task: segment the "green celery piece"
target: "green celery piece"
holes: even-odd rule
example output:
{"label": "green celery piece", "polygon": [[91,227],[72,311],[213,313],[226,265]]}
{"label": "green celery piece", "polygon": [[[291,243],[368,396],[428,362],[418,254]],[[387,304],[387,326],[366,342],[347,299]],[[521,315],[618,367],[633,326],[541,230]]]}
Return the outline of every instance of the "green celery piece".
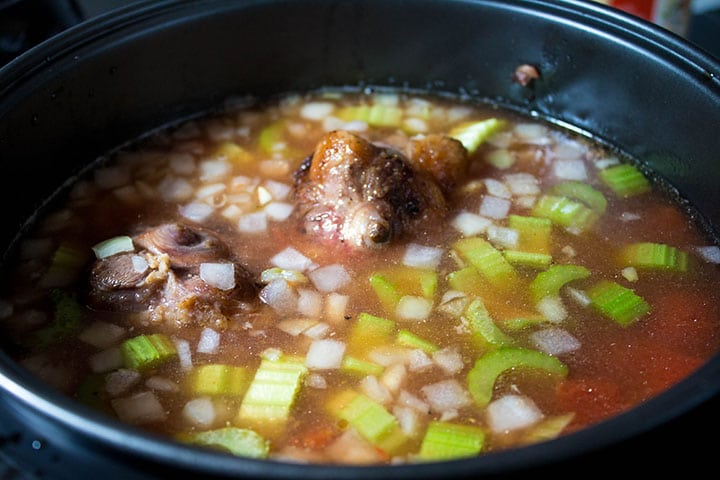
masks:
{"label": "green celery piece", "polygon": [[482,277],[478,271],[474,266],[469,266],[459,270],[451,272],[446,276],[446,280],[451,288],[468,294],[478,295],[484,292],[487,286],[487,282]]}
{"label": "green celery piece", "polygon": [[238,421],[260,424],[282,422],[287,420],[303,381],[308,372],[307,368],[301,360],[291,359],[283,359],[273,360],[264,358],[261,363],[244,396],[238,416]]}
{"label": "green celery piece", "polygon": [[363,311],[359,316],[350,333],[350,337],[348,343],[348,348],[351,353],[360,352],[364,352],[368,349],[374,346],[391,343],[393,341],[396,327],[394,322],[385,318],[372,315]]}
{"label": "green celery piece", "polygon": [[642,269],[662,270],[683,272],[688,270],[689,266],[689,257],[687,252],[680,250],[675,247],[664,244],[649,242],[639,242],[628,245],[622,249],[620,255],[622,266],[631,266]]}
{"label": "green celery piece", "polygon": [[373,362],[365,361],[349,355],[345,355],[342,360],[340,370],[345,373],[363,376],[372,375],[376,376],[381,374],[385,370],[383,366]]}
{"label": "green celery piece", "polygon": [[502,373],[511,369],[524,368],[535,369],[543,372],[548,375],[552,375],[564,378],[568,372],[568,367],[556,357],[537,350],[518,347],[501,347],[501,348],[489,351],[476,360],[475,364],[467,376],[469,391],[475,402],[480,407],[486,407],[492,398],[495,382]]}
{"label": "green celery piece", "polygon": [[45,348],[51,344],[67,338],[79,329],[82,323],[83,312],[83,308],[74,296],[60,289],[54,288],[50,290],[49,295],[54,305],[54,319],[49,325],[36,331],[33,337],[31,346]]}
{"label": "green celery piece", "polygon": [[541,217],[523,216],[513,214],[508,216],[508,226],[518,232],[519,236],[518,250],[531,253],[546,254],[550,254],[550,237],[552,230],[552,223],[550,219]]}
{"label": "green celery piece", "polygon": [[338,415],[340,419],[347,421],[349,425],[356,429],[360,435],[373,445],[390,454],[396,452],[407,440],[401,429],[397,418],[393,415],[382,405],[362,394],[358,394],[338,411]]}
{"label": "green celery piece", "polygon": [[426,353],[430,354],[440,349],[438,346],[418,336],[406,329],[402,329],[398,331],[396,339],[398,344],[411,348],[423,350]]}
{"label": "green celery piece", "polygon": [[74,398],[82,404],[87,406],[97,411],[107,414],[112,414],[114,409],[105,401],[104,397],[107,393],[105,387],[105,378],[104,374],[95,373],[91,373],[82,382],[75,393]]}
{"label": "green celery piece", "polygon": [[270,442],[252,430],[233,427],[225,427],[213,430],[198,432],[191,435],[189,439],[190,443],[229,452],[235,456],[262,459],[267,458],[270,446]]}
{"label": "green celery piece", "polygon": [[154,367],[161,363],[173,358],[177,357],[177,351],[172,341],[165,334],[159,333],[154,334],[141,335],[125,340],[121,345],[121,349],[126,367],[131,369],[142,370]]}
{"label": "green celery piece", "polygon": [[344,121],[362,121],[371,126],[380,127],[401,127],[404,114],[403,108],[393,105],[375,104],[373,105],[365,105],[344,107],[338,111],[338,117]]}
{"label": "green celery piece", "polygon": [[496,287],[503,289],[508,289],[515,285],[517,278],[517,273],[510,263],[506,260],[502,253],[494,247],[491,243],[484,239],[479,237],[470,237],[458,240],[453,244],[453,248],[467,261],[476,268],[489,283]]}
{"label": "green celery piece", "polygon": [[53,254],[48,268],[38,283],[42,286],[50,287],[65,286],[77,277],[91,256],[90,250],[78,247],[69,243],[62,243],[57,248]]}
{"label": "green celery piece", "polygon": [[425,461],[436,460],[444,460],[477,456],[483,448],[485,435],[480,427],[441,421],[431,421],[423,438],[419,452],[418,458]]}
{"label": "green celery piece", "polygon": [[544,269],[550,266],[552,262],[552,256],[547,254],[534,253],[512,250],[507,250],[503,252],[503,254],[508,262],[512,265],[522,266],[537,269]]}
{"label": "green celery piece", "polygon": [[588,278],[591,274],[590,270],[585,267],[577,265],[571,265],[553,265],[546,270],[537,274],[535,278],[530,282],[529,288],[534,302],[537,303],[544,297],[552,295],[554,296],[559,294],[561,288],[568,283],[576,280]]}
{"label": "green celery piece", "polygon": [[451,130],[449,135],[462,143],[470,155],[473,154],[479,147],[479,146],[505,126],[505,122],[497,118],[490,118],[481,121],[471,122],[459,125]]}
{"label": "green celery piece", "polygon": [[383,275],[379,273],[376,273],[370,276],[370,284],[383,306],[387,312],[394,312],[402,296],[398,291],[394,284]]}
{"label": "green celery piece", "polygon": [[484,304],[480,298],[475,298],[469,304],[464,314],[474,339],[482,346],[486,346],[490,345],[496,347],[514,345],[514,340],[503,332],[494,322]]}
{"label": "green celery piece", "polygon": [[597,221],[599,217],[598,213],[581,203],[564,196],[548,195],[542,195],[532,210],[533,215],[540,217],[547,218],[554,224],[564,227],[567,229],[583,232],[591,228]]}
{"label": "green celery piece", "polygon": [[194,368],[191,377],[191,389],[194,394],[199,395],[217,396],[221,395],[236,396],[242,396],[248,388],[250,380],[248,370],[241,366],[228,365],[224,364],[209,364],[198,366]]}
{"label": "green celery piece", "polygon": [[625,287],[615,282],[607,280],[602,280],[586,291],[591,300],[591,305],[604,316],[613,320],[622,326],[629,326],[651,311],[651,307],[643,298],[639,296],[631,289]]}
{"label": "green celery piece", "polygon": [[285,129],[285,122],[281,120],[278,120],[266,126],[260,131],[259,137],[259,144],[261,149],[264,153],[269,154],[279,151],[282,151],[285,147],[284,137]]}
{"label": "green celery piece", "polygon": [[535,425],[522,436],[522,442],[528,444],[550,440],[558,437],[574,418],[575,414],[573,413],[566,414],[552,416],[544,419]]}
{"label": "green celery piece", "polygon": [[618,196],[622,198],[626,198],[650,191],[652,187],[649,181],[637,167],[629,164],[621,164],[609,167],[599,172],[600,179]]}
{"label": "green celery piece", "polygon": [[406,295],[420,295],[431,300],[434,297],[437,287],[438,282],[437,273],[432,270],[402,266],[396,267],[373,273],[370,277],[370,284],[381,302],[388,313],[394,313],[400,298]]}
{"label": "green celery piece", "polygon": [[588,184],[578,181],[565,181],[552,186],[551,193],[580,201],[600,214],[605,213],[607,206],[607,201],[603,194]]}
{"label": "green celery piece", "polygon": [[531,316],[527,317],[516,317],[507,319],[502,321],[502,324],[506,331],[514,332],[524,330],[530,328],[535,327],[542,324],[547,323],[548,320],[542,316]]}

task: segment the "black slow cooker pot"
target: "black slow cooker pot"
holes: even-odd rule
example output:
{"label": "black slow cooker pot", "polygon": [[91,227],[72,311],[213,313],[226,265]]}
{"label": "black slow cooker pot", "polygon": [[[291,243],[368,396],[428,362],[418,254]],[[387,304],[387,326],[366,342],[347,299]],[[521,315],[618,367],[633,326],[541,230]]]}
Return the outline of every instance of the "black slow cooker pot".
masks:
{"label": "black slow cooker pot", "polygon": [[[338,1],[310,0],[186,0],[139,3],[81,24],[37,46],[0,70],[0,198],[3,214],[1,245],[7,259],[28,224],[66,181],[105,152],[152,129],[247,95],[260,97],[327,86],[385,86],[462,94],[549,120],[587,134],[633,155],[676,188],[678,196],[699,215],[714,240],[720,230],[720,63],[680,38],[655,26],[593,2],[524,0],[360,0]],[[351,467],[317,466],[249,460],[193,448],[151,436],[94,413],[45,387],[0,351],[0,452],[32,478],[176,478],[359,479],[500,478],[600,475],[654,474],[680,467],[695,471],[713,467],[720,394],[720,354],[673,389],[626,413],[581,432],[521,449],[453,462],[389,467]],[[541,77],[526,87],[510,80],[512,71],[524,62],[538,67]]]}

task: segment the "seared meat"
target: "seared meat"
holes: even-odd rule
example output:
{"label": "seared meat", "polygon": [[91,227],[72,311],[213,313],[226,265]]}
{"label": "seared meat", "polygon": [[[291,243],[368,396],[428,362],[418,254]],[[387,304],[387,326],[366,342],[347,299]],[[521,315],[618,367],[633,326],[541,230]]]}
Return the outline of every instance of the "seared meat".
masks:
{"label": "seared meat", "polygon": [[[126,311],[142,313],[141,318],[154,323],[163,322],[178,326],[191,324],[221,327],[236,314],[248,311],[257,300],[258,287],[249,271],[233,258],[227,245],[210,232],[179,224],[164,224],[137,235],[132,240],[139,252],[117,254],[107,258],[97,260],[90,271],[88,301],[93,308],[112,311]],[[222,290],[207,283],[199,277],[200,265],[205,262],[233,263],[235,279],[234,287],[228,290]]]}
{"label": "seared meat", "polygon": [[448,137],[435,135],[413,139],[407,146],[407,155],[390,146],[374,144],[356,134],[338,129],[327,134],[319,142],[313,154],[306,159],[295,174],[295,196],[307,231],[357,247],[379,248],[418,226],[421,222],[441,218],[446,209],[445,195],[464,173],[467,166],[467,156],[464,147],[457,141]]}

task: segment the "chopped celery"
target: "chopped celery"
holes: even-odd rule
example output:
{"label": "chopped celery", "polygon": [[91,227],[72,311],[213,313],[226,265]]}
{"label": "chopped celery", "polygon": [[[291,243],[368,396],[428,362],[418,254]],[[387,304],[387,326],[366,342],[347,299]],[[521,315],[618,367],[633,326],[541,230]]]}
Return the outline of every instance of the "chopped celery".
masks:
{"label": "chopped celery", "polygon": [[54,252],[47,270],[40,280],[40,286],[50,287],[67,286],[73,281],[81,271],[90,257],[90,251],[67,243],[62,243]]}
{"label": "chopped celery", "polygon": [[407,440],[401,429],[397,418],[393,415],[382,405],[362,394],[357,394],[336,413],[340,419],[344,420],[369,442],[389,454],[396,452]]}
{"label": "chopped celery", "polygon": [[350,374],[363,376],[372,375],[379,375],[383,372],[384,368],[383,366],[372,362],[366,361],[347,355],[343,357],[340,369],[342,372]]}
{"label": "chopped celery", "polygon": [[265,459],[268,455],[270,446],[270,442],[252,430],[233,427],[222,428],[194,433],[189,438],[189,443],[217,449],[228,452],[236,456]]}
{"label": "chopped celery", "polygon": [[215,148],[213,155],[216,157],[222,157],[235,164],[246,164],[252,160],[252,154],[236,143],[231,141],[224,141]]}
{"label": "chopped celery", "polygon": [[575,415],[574,413],[570,413],[566,414],[552,416],[544,419],[535,425],[522,436],[522,441],[527,444],[550,440],[558,437],[573,419]]}
{"label": "chopped celery", "polygon": [[436,272],[432,270],[402,266],[392,268],[373,273],[370,278],[370,284],[386,310],[394,313],[398,303],[402,297],[407,295],[420,296],[430,299],[434,297],[437,287],[438,280]]}
{"label": "chopped celery", "polygon": [[591,305],[604,316],[613,320],[622,326],[627,326],[633,323],[651,311],[651,307],[643,298],[639,296],[631,289],[622,286],[615,282],[607,280],[602,280],[589,289],[587,293],[591,301]]}
{"label": "chopped celery", "polygon": [[473,294],[478,295],[484,292],[487,286],[487,282],[483,279],[477,269],[473,266],[469,266],[459,270],[451,272],[445,277],[450,287],[455,290],[469,294]]}
{"label": "chopped celery", "polygon": [[133,252],[135,249],[132,238],[126,235],[122,235],[107,239],[96,244],[92,248],[92,249],[98,259],[103,259],[118,253]]}
{"label": "chopped celery", "polygon": [[607,206],[607,201],[602,193],[591,186],[585,183],[577,181],[566,181],[555,185],[550,191],[557,195],[580,201],[599,214],[603,214],[606,210]]}
{"label": "chopped celery", "polygon": [[370,284],[383,306],[387,312],[394,312],[402,296],[398,291],[394,284],[383,275],[378,273],[376,273],[370,276]]}
{"label": "chopped celery", "polygon": [[620,257],[622,266],[632,266],[637,268],[676,271],[687,271],[689,258],[688,253],[671,246],[663,244],[648,242],[640,242],[628,245],[621,250]]}
{"label": "chopped celery", "polygon": [[396,339],[397,343],[403,346],[422,350],[427,353],[432,353],[440,349],[438,346],[418,336],[406,329],[401,329],[398,333]]}
{"label": "chopped celery", "polygon": [[485,120],[461,124],[451,130],[449,135],[462,143],[470,155],[473,154],[479,147],[479,146],[505,126],[505,122],[497,118],[490,118]]}
{"label": "chopped celery", "polygon": [[239,422],[248,422],[261,425],[267,423],[284,422],[289,418],[289,414],[308,370],[301,359],[282,358],[275,360],[264,358],[254,376],[243,399],[238,416]]}
{"label": "chopped celery", "polygon": [[495,350],[491,350],[476,360],[475,364],[468,374],[468,388],[476,404],[481,407],[487,406],[492,397],[496,380],[504,372],[511,369],[523,368],[541,370],[544,374],[562,377],[567,376],[568,370],[567,366],[556,357],[537,350],[517,347],[503,347]]}
{"label": "chopped celery", "polygon": [[344,121],[362,121],[371,126],[380,127],[398,127],[402,126],[403,114],[403,109],[395,105],[375,104],[371,105],[351,106],[342,108],[338,113],[338,117]]}
{"label": "chopped celery", "polygon": [[80,403],[100,412],[107,414],[113,413],[112,407],[102,398],[106,394],[105,385],[105,378],[104,374],[92,373],[85,378],[78,388],[74,396]]}
{"label": "chopped celery", "polygon": [[648,180],[638,168],[632,165],[626,164],[621,164],[604,169],[599,172],[599,177],[618,197],[625,198],[647,192],[651,190],[651,186]]}
{"label": "chopped celery", "polygon": [[598,218],[598,213],[590,208],[581,203],[564,196],[546,195],[542,195],[539,199],[532,211],[533,215],[549,219],[554,224],[564,227],[570,231],[581,232],[585,231],[592,227],[596,222]]}
{"label": "chopped celery", "polygon": [[204,395],[215,396],[219,395],[240,396],[244,394],[249,384],[249,373],[245,367],[222,364],[208,364],[195,367],[190,377],[191,381],[190,387],[193,393],[197,395]]}
{"label": "chopped celery", "polygon": [[466,309],[464,315],[474,339],[482,346],[505,346],[514,344],[514,340],[500,330],[494,322],[484,304],[480,298],[474,298]]}
{"label": "chopped celery", "polygon": [[348,349],[351,353],[357,353],[364,352],[370,347],[391,343],[395,334],[395,323],[387,319],[363,312],[359,315],[355,324],[352,329],[348,343]]}
{"label": "chopped celery", "polygon": [[161,363],[177,356],[177,351],[172,341],[165,335],[161,333],[155,333],[157,334],[141,335],[125,340],[121,345],[121,349],[123,356],[125,366],[131,369],[140,370],[153,367]]}
{"label": "chopped celery", "polygon": [[524,252],[525,251],[507,250],[503,252],[503,254],[506,260],[512,265],[522,266],[537,269],[544,269],[551,265],[552,261],[552,256],[547,254]]}
{"label": "chopped celery", "polygon": [[444,421],[431,421],[423,438],[418,457],[422,460],[443,460],[475,456],[482,450],[485,436],[483,430],[476,426],[458,424]]}
{"label": "chopped celery", "polygon": [[588,278],[591,272],[585,267],[577,265],[553,265],[545,271],[538,273],[536,277],[532,280],[529,286],[533,300],[537,303],[543,298],[551,295],[555,296],[559,294],[560,289],[569,282],[576,280]]}
{"label": "chopped celery", "polygon": [[471,237],[458,240],[453,244],[453,248],[467,261],[479,271],[493,286],[504,289],[510,288],[514,285],[517,278],[516,272],[512,266],[505,258],[502,253],[486,240],[479,237]]}
{"label": "chopped celery", "polygon": [[52,322],[47,326],[35,332],[32,346],[38,346],[45,347],[52,343],[62,340],[78,330],[82,324],[83,309],[75,297],[60,289],[51,289],[50,293],[50,297],[54,305],[54,317]]}
{"label": "chopped celery", "polygon": [[552,223],[550,219],[546,218],[515,215],[509,215],[508,220],[508,226],[518,232],[519,236],[517,250],[531,253],[544,254],[548,255],[550,252],[550,237],[552,230]]}
{"label": "chopped celery", "polygon": [[259,135],[259,143],[261,150],[267,154],[280,151],[285,150],[286,146],[286,142],[284,141],[285,125],[284,121],[277,121],[268,125],[262,129]]}
{"label": "chopped celery", "polygon": [[523,330],[530,328],[535,327],[548,321],[545,317],[541,316],[523,316],[521,317],[515,317],[507,319],[502,321],[502,324],[505,330],[512,332]]}

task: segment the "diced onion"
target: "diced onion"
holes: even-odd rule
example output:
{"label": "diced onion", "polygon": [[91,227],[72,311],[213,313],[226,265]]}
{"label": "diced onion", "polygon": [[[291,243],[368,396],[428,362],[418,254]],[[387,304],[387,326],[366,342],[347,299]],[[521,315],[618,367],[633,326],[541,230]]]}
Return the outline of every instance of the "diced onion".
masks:
{"label": "diced onion", "polygon": [[191,154],[184,152],[179,152],[177,153],[172,153],[168,158],[168,164],[170,168],[175,174],[182,175],[191,175],[195,169],[195,161]]}
{"label": "diced onion", "polygon": [[484,232],[493,222],[489,219],[470,212],[461,212],[452,220],[452,226],[466,236],[474,236]]}
{"label": "diced onion", "polygon": [[105,377],[105,389],[108,394],[113,397],[123,394],[140,382],[141,375],[138,371],[124,368],[120,368],[107,374]]}
{"label": "diced onion", "polygon": [[514,173],[512,174],[508,174],[503,177],[512,194],[516,196],[528,196],[537,195],[541,192],[539,185],[538,179],[530,173]]}
{"label": "diced onion", "polygon": [[576,159],[578,160],[556,160],[553,165],[553,170],[556,177],[567,180],[571,180],[584,181],[588,178],[584,160]]}
{"label": "diced onion", "polygon": [[443,251],[441,248],[426,246],[414,243],[410,243],[407,247],[403,259],[403,264],[411,267],[431,269],[436,269],[442,259]]}
{"label": "diced onion", "polygon": [[297,319],[288,319],[280,321],[277,325],[277,328],[286,333],[293,336],[298,336],[308,329],[312,327],[318,323],[318,321],[312,319],[302,318]]}
{"label": "diced onion", "polygon": [[423,350],[419,349],[413,349],[409,354],[408,369],[412,372],[421,372],[427,370],[433,366],[434,364],[431,358]]}
{"label": "diced onion", "polygon": [[204,185],[196,190],[195,197],[199,199],[203,199],[214,196],[223,192],[226,190],[226,185],[223,183],[214,183],[212,184]]}
{"label": "diced onion", "polygon": [[346,347],[345,343],[337,340],[329,339],[316,340],[311,343],[305,359],[305,365],[311,369],[339,369]]}
{"label": "diced onion", "polygon": [[381,383],[392,393],[394,394],[398,392],[404,383],[407,377],[407,370],[404,364],[395,364],[388,367],[384,370],[380,379]]}
{"label": "diced onion", "polygon": [[298,313],[306,317],[317,318],[321,315],[323,306],[322,302],[323,298],[322,294],[314,290],[308,289],[298,289]]}
{"label": "diced onion", "polygon": [[337,291],[349,284],[352,279],[345,267],[339,264],[333,264],[321,267],[320,267],[310,272],[309,277],[317,289],[323,292],[330,292]]}
{"label": "diced onion", "polygon": [[401,390],[398,395],[397,404],[409,407],[419,412],[419,413],[428,414],[430,411],[430,405],[426,402],[420,398],[405,390]]}
{"label": "diced onion", "polygon": [[326,336],[330,330],[330,325],[324,322],[319,322],[304,331],[302,334],[310,338],[316,339],[320,339]]}
{"label": "diced onion", "polygon": [[79,339],[99,349],[105,349],[117,344],[125,335],[126,329],[115,324],[98,320],[93,322],[78,335]]}
{"label": "diced onion", "polygon": [[221,334],[220,333],[210,328],[206,327],[201,332],[197,348],[197,352],[200,353],[212,354],[216,353],[219,347]]}
{"label": "diced onion", "polygon": [[293,247],[287,247],[270,259],[271,264],[282,269],[304,272],[315,267],[313,261]]}
{"label": "diced onion", "polygon": [[493,219],[503,219],[507,217],[512,203],[509,200],[489,195],[484,196],[480,206],[479,215]]}
{"label": "diced onion", "polygon": [[420,389],[433,410],[439,412],[444,412],[450,410],[455,410],[470,405],[471,401],[469,394],[461,384],[460,382],[454,379],[449,379],[427,385]]}
{"label": "diced onion", "polygon": [[277,279],[267,284],[260,292],[260,299],[271,307],[277,312],[281,314],[287,314],[297,312],[297,305],[298,297],[297,293],[285,279]]}
{"label": "diced onion", "polygon": [[219,159],[203,161],[199,166],[200,172],[200,179],[204,182],[211,182],[221,180],[231,172],[232,166],[228,161],[223,158],[219,158]]}
{"label": "diced onion", "polygon": [[410,407],[398,406],[397,405],[393,407],[392,413],[398,420],[401,429],[406,435],[411,436],[415,435],[419,430],[420,426],[419,413]]}
{"label": "diced onion", "polygon": [[107,239],[96,244],[92,248],[92,249],[98,259],[103,259],[119,253],[132,252],[135,250],[133,240],[128,236],[122,235]]}
{"label": "diced onion", "polygon": [[363,393],[372,399],[382,404],[389,404],[392,400],[391,392],[374,376],[369,375],[360,380],[360,388]]}
{"label": "diced onion", "polygon": [[147,391],[128,397],[114,399],[111,403],[113,408],[119,419],[124,422],[131,424],[140,424],[164,421],[167,417],[166,411],[153,392]]}
{"label": "diced onion", "polygon": [[333,322],[338,322],[345,319],[347,308],[349,301],[349,297],[350,296],[333,292],[325,296],[325,309],[324,313],[327,320]]}
{"label": "diced onion", "polygon": [[454,375],[460,372],[464,367],[462,356],[456,348],[447,347],[433,352],[432,357],[433,361],[444,371],[449,375]]}
{"label": "diced onion", "polygon": [[311,102],[302,106],[299,113],[303,119],[319,121],[331,114],[334,110],[334,104],[329,102]]}
{"label": "diced onion", "polygon": [[537,422],[543,418],[543,414],[531,399],[527,397],[519,395],[506,395],[491,402],[486,409],[486,417],[489,428],[496,433],[504,433],[527,427]]}
{"label": "diced onion", "polygon": [[210,217],[214,211],[214,208],[205,202],[195,202],[191,202],[185,205],[179,207],[179,213],[185,218],[197,223],[202,223]]}
{"label": "diced onion", "polygon": [[484,182],[487,192],[492,196],[507,199],[511,198],[512,195],[511,192],[506,185],[502,182],[498,180],[491,178],[486,178]]}
{"label": "diced onion", "polygon": [[233,289],[235,286],[235,265],[232,263],[217,263],[205,262],[200,264],[200,278],[206,283],[211,286],[225,291]]}
{"label": "diced onion", "polygon": [[155,375],[148,378],[145,382],[145,386],[153,390],[162,392],[173,393],[179,392],[180,390],[179,386],[173,381],[168,378]]}
{"label": "diced onion", "polygon": [[490,225],[487,230],[487,239],[496,246],[498,246],[509,249],[516,249],[519,241],[519,232],[515,229],[494,225]]}
{"label": "diced onion", "polygon": [[174,341],[178,355],[180,367],[185,370],[190,370],[193,366],[192,355],[189,342],[186,340],[180,339],[176,339]]}
{"label": "diced onion", "polygon": [[134,271],[138,273],[142,273],[146,272],[149,267],[148,262],[146,258],[140,255],[133,255],[131,258],[131,263],[132,261]]}
{"label": "diced onion", "polygon": [[534,345],[540,350],[551,355],[560,355],[572,352],[578,350],[581,346],[580,341],[566,330],[559,328],[547,328],[535,331],[530,334],[530,338]]}
{"label": "diced onion", "polygon": [[289,203],[281,202],[274,201],[269,203],[264,207],[264,211],[268,218],[275,221],[283,221],[289,218],[292,213],[294,209],[293,205]]}
{"label": "diced onion", "polygon": [[326,380],[323,376],[316,373],[312,373],[307,376],[305,380],[304,384],[311,388],[320,389],[326,389],[328,385]]}
{"label": "diced onion", "polygon": [[215,407],[211,399],[206,397],[199,398],[193,399],[186,403],[182,411],[183,418],[192,426],[205,429],[213,425],[216,417]]}
{"label": "diced onion", "polygon": [[267,230],[267,214],[263,211],[257,211],[259,212],[254,212],[243,215],[238,221],[238,231],[245,233],[260,233]]}
{"label": "diced onion", "polygon": [[189,181],[183,178],[170,176],[166,176],[157,184],[157,190],[160,194],[163,200],[170,202],[180,202],[188,200],[191,198],[194,192],[194,188]]}
{"label": "diced onion", "polygon": [[716,264],[720,264],[720,247],[716,246],[699,246],[695,247],[695,251],[706,261],[710,263]]}
{"label": "diced onion", "polygon": [[283,182],[273,180],[269,180],[264,183],[265,188],[271,193],[273,199],[277,201],[281,201],[287,198],[292,190],[291,186]]}
{"label": "diced onion", "polygon": [[538,311],[549,321],[553,323],[559,323],[563,321],[567,318],[567,311],[560,297],[555,295],[548,295],[540,300],[536,306]]}
{"label": "diced onion", "polygon": [[124,362],[123,356],[121,350],[117,347],[112,347],[107,349],[106,349],[92,355],[88,359],[91,370],[95,373],[105,373],[114,370],[123,366]]}
{"label": "diced onion", "polygon": [[432,311],[433,304],[431,300],[423,297],[407,295],[402,297],[401,297],[396,308],[396,313],[399,318],[404,320],[419,321],[427,319]]}

